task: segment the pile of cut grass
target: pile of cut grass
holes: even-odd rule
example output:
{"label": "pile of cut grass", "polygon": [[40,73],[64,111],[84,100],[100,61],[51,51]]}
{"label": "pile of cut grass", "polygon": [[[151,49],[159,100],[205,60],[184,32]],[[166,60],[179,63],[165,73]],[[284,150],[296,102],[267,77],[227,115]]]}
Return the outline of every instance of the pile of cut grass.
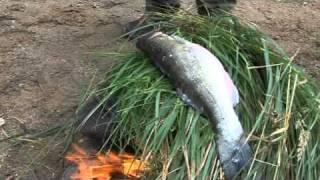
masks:
{"label": "pile of cut grass", "polygon": [[[239,118],[250,139],[250,144],[253,150],[254,160],[246,172],[242,173],[242,178],[255,179],[263,177],[267,179],[318,179],[320,175],[320,139],[318,134],[320,130],[320,96],[318,87],[307,75],[292,63],[294,59],[289,57],[270,39],[256,29],[253,25],[240,22],[237,18],[228,16],[206,18],[183,13],[175,16],[162,25],[167,33],[176,35],[200,44],[210,50],[223,64],[231,76],[239,90],[241,97],[240,103],[237,108]],[[103,101],[107,101],[111,97],[116,97],[115,105],[117,109],[118,116],[113,134],[108,138],[107,142],[121,149],[129,146],[134,147],[137,153],[150,160],[153,168],[147,179],[218,179],[223,176],[220,168],[214,141],[214,134],[208,121],[193,109],[187,106],[178,98],[176,93],[165,77],[151,64],[151,60],[139,51],[116,56],[118,60],[112,72],[107,74],[105,80],[92,93],[103,97]]]}

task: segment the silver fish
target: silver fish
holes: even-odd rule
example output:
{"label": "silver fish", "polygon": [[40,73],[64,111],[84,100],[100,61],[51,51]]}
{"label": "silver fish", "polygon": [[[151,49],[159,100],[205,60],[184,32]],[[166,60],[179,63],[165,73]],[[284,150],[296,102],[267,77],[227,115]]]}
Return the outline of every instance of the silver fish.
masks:
{"label": "silver fish", "polygon": [[150,56],[155,65],[170,79],[178,94],[182,100],[193,107],[207,117],[212,124],[217,135],[216,141],[219,158],[223,168],[226,179],[231,179],[235,177],[239,171],[249,163],[251,158],[251,150],[246,140],[243,129],[236,113],[234,107],[239,101],[239,95],[236,87],[228,74],[218,59],[204,47],[175,36],[170,36],[160,32],[156,32],[138,39],[137,47]]}

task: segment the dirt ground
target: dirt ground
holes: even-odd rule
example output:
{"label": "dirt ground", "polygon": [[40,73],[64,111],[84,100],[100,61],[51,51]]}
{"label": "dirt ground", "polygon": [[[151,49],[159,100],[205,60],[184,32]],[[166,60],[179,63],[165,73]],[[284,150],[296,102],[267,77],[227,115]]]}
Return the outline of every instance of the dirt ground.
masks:
{"label": "dirt ground", "polygon": [[[41,142],[33,142],[28,145],[10,147],[8,142],[1,142],[1,139],[21,133],[48,128],[60,122],[67,121],[71,119],[82,94],[86,89],[92,79],[95,75],[105,71],[110,67],[110,58],[98,58],[89,52],[98,51],[110,52],[118,50],[126,42],[117,39],[121,34],[124,24],[136,18],[143,13],[143,0],[94,0],[90,1],[80,0],[0,0],[0,179],[59,179],[62,168],[61,153],[62,149],[59,143],[54,143],[50,146],[50,152],[42,162],[35,157],[40,154],[49,151],[49,149],[43,149]],[[276,40],[292,55],[298,52],[296,63],[300,64],[313,76],[320,80],[320,1],[311,2],[285,3],[277,1],[253,0],[240,0],[234,13],[239,16],[254,23]]]}

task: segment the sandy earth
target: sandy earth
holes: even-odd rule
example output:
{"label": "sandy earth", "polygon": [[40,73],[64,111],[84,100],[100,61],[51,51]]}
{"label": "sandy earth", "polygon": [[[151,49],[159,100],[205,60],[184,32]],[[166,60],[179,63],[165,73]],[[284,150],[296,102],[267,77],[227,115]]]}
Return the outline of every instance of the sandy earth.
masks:
{"label": "sandy earth", "polygon": [[[57,143],[52,143],[48,154],[48,149],[43,149],[43,142],[35,142],[20,146],[10,147],[8,142],[1,142],[1,139],[17,134],[47,128],[64,121],[71,119],[81,95],[85,90],[93,76],[107,70],[110,65],[109,58],[98,58],[89,52],[98,51],[108,52],[118,50],[124,42],[116,39],[120,36],[124,24],[140,15],[143,11],[143,0],[94,0],[90,1],[80,0],[0,0],[0,179],[59,179],[62,167],[61,154],[61,146]],[[320,1],[305,3],[291,3],[271,2],[263,0],[240,0],[235,12],[239,16],[255,23],[279,42],[292,55],[299,50],[296,62],[306,68],[308,72],[320,80]],[[45,160],[40,160],[35,157],[42,153],[47,154]],[[2,119],[6,123],[1,126]]]}

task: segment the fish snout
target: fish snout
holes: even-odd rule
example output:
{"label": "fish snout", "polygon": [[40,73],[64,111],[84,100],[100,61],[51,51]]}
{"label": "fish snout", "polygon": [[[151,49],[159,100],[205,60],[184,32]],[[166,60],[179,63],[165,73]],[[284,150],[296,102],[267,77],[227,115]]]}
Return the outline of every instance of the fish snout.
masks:
{"label": "fish snout", "polygon": [[223,162],[222,165],[224,172],[225,178],[228,180],[234,179],[238,174],[239,176],[240,171],[244,169],[249,165],[251,161],[252,153],[251,149],[248,143],[246,142],[239,142],[235,147],[233,150],[231,158]]}

